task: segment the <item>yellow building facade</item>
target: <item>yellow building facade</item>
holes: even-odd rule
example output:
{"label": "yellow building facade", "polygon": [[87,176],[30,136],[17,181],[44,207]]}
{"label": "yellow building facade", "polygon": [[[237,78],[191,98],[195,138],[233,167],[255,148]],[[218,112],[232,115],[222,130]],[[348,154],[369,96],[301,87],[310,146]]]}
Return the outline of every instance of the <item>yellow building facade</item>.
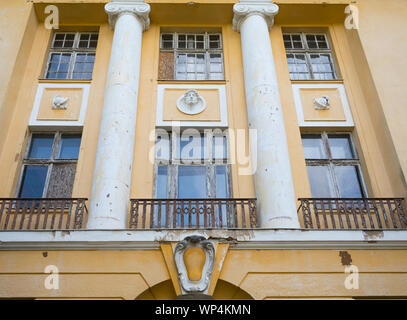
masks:
{"label": "yellow building facade", "polygon": [[403,105],[407,99],[404,31],[407,6],[404,0],[311,0],[218,0],[80,1],[72,0],[36,1],[17,0],[0,2],[0,50],[3,62],[0,74],[0,200],[0,298],[65,299],[175,299],[189,294],[216,299],[407,298],[407,215],[405,206],[407,165],[407,131],[403,123],[407,113]]}

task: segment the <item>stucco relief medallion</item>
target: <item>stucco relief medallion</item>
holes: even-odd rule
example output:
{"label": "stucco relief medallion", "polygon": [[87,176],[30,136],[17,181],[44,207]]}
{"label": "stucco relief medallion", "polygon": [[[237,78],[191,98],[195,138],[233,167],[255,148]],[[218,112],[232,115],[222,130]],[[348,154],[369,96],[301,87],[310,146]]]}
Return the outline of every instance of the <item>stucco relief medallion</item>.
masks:
{"label": "stucco relief medallion", "polygon": [[69,98],[67,97],[62,97],[59,95],[55,95],[52,101],[52,109],[57,110],[63,110],[67,109],[67,105]]}
{"label": "stucco relief medallion", "polygon": [[177,109],[186,114],[193,115],[201,113],[206,107],[206,102],[203,97],[199,95],[198,91],[194,90],[188,90],[185,94],[178,98],[177,103]]}
{"label": "stucco relief medallion", "polygon": [[329,96],[323,95],[323,96],[319,98],[315,98],[313,101],[314,105],[314,108],[317,110],[329,110],[330,108],[330,100]]}
{"label": "stucco relief medallion", "polygon": [[[174,258],[178,273],[178,277],[181,287],[182,294],[199,293],[206,294],[209,288],[209,285],[213,270],[215,257],[215,250],[212,243],[201,236],[194,235],[187,237],[176,245],[174,254]],[[186,250],[193,247],[197,247],[202,249],[205,254],[205,261],[203,266],[200,280],[196,281],[189,279],[187,269],[184,260],[184,254]]]}

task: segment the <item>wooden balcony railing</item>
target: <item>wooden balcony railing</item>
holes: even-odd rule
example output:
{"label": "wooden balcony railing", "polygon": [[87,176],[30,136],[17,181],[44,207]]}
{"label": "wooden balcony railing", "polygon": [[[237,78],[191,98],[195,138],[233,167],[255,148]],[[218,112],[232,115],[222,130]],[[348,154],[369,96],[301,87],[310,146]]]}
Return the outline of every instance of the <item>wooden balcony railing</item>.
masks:
{"label": "wooden balcony railing", "polygon": [[131,199],[131,203],[129,225],[130,229],[157,229],[164,228],[175,229],[180,228],[203,229],[220,228],[218,229],[239,228],[257,228],[256,203],[256,199]]}
{"label": "wooden balcony railing", "polygon": [[376,230],[389,229],[407,229],[407,218],[404,198],[364,198],[360,199],[312,198],[300,198],[300,206],[297,210],[302,212],[304,228],[309,229],[372,229]]}
{"label": "wooden balcony railing", "polygon": [[87,199],[81,198],[40,198],[36,199],[30,198],[0,198],[0,230],[64,230],[81,229],[84,219],[87,214],[87,209],[85,203]]}

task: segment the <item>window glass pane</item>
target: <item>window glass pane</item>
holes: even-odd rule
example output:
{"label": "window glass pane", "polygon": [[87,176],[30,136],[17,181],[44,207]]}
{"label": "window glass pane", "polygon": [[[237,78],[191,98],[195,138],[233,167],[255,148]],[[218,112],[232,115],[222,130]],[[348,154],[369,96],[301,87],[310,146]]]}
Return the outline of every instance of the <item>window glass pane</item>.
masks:
{"label": "window glass pane", "polygon": [[[228,198],[229,196],[227,188],[228,184],[228,180],[226,166],[216,166],[216,198]],[[229,211],[228,213],[228,207],[224,204],[223,203],[220,207],[218,206],[215,208],[216,216],[215,215],[217,221],[216,224],[221,224],[220,222],[222,221],[221,228],[223,225],[223,227],[227,226],[228,216],[233,212]],[[218,220],[218,216],[222,216],[222,220]]]}
{"label": "window glass pane", "polygon": [[75,62],[75,64],[72,76],[73,79],[91,79],[92,75],[94,62],[95,54],[91,54],[87,53],[89,54],[77,54]]}
{"label": "window glass pane", "polygon": [[286,49],[292,49],[292,45],[291,38],[289,35],[285,35],[283,36],[284,44]]}
{"label": "window glass pane", "polygon": [[21,188],[20,190],[19,197],[24,198],[42,198],[47,174],[48,166],[37,166],[32,165],[24,167],[24,170]]}
{"label": "window glass pane", "polygon": [[206,187],[206,166],[178,166],[178,198],[207,198]]}
{"label": "window glass pane", "polygon": [[317,135],[303,135],[302,138],[302,143],[304,151],[305,158],[308,159],[325,159],[327,158],[326,154],[324,150],[323,142],[321,136]]}
{"label": "window glass pane", "polygon": [[343,198],[359,198],[363,197],[359,179],[358,172],[356,166],[335,166],[335,172],[337,180],[339,185],[340,195]]}
{"label": "window glass pane", "polygon": [[162,48],[167,49],[172,49],[173,47],[173,35],[171,34],[162,34]]}
{"label": "window glass pane", "polygon": [[351,148],[350,137],[347,135],[328,135],[328,139],[331,152],[333,160],[334,159],[351,159],[355,158]]}
{"label": "window glass pane", "polygon": [[226,166],[216,166],[216,198],[228,198],[227,186],[228,182],[227,175]]}
{"label": "window glass pane", "polygon": [[49,159],[51,158],[53,142],[54,140],[54,135],[33,135],[32,138],[31,145],[28,157],[30,158],[37,159]]}
{"label": "window glass pane", "polygon": [[312,69],[314,74],[314,78],[317,80],[330,80],[335,79],[335,75],[333,67],[333,63],[330,54],[310,54],[310,57],[312,65]]}
{"label": "window glass pane", "polygon": [[209,80],[224,80],[224,78],[223,73],[210,73],[209,76]]}
{"label": "window glass pane", "polygon": [[60,152],[59,157],[61,159],[77,159],[79,154],[79,150],[81,141],[81,135],[62,135],[61,142]]}
{"label": "window glass pane", "polygon": [[319,198],[327,198],[336,197],[334,190],[332,181],[329,172],[328,166],[307,166],[307,170],[310,184],[312,197]]}
{"label": "window glass pane", "polygon": [[53,46],[55,48],[62,48],[63,46],[63,41],[57,40],[55,40]]}
{"label": "window glass pane", "polygon": [[157,174],[156,191],[156,198],[168,198],[168,166],[158,166]]}
{"label": "window glass pane", "polygon": [[222,55],[220,54],[210,54],[210,61],[211,65],[213,63],[222,64],[223,60],[222,62]]}
{"label": "window glass pane", "polygon": [[214,136],[213,139],[213,148],[212,157],[215,159],[227,159],[227,138],[224,136]]}
{"label": "window glass pane", "polygon": [[156,159],[169,161],[170,159],[170,136],[165,132],[166,133],[158,134],[157,137],[155,147],[156,155]]}
{"label": "window glass pane", "polygon": [[204,135],[189,135],[183,132],[180,139],[180,155],[181,155],[180,159],[202,159],[207,158],[207,153],[205,153],[206,147],[206,140]]}
{"label": "window glass pane", "polygon": [[61,33],[59,33],[55,35],[55,40],[64,40],[65,36],[65,34]]}

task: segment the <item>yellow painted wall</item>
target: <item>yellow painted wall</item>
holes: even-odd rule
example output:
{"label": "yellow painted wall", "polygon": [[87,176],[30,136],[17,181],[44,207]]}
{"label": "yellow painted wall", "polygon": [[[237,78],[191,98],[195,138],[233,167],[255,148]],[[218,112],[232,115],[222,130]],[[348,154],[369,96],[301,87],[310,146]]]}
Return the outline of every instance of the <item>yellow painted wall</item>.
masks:
{"label": "yellow painted wall", "polygon": [[[356,68],[363,80],[361,86],[368,97],[367,102],[376,119],[375,129],[383,128],[385,136],[378,138],[382,143],[388,145],[385,155],[387,162],[394,166],[392,182],[399,190],[406,187],[405,179],[407,172],[407,147],[405,142],[407,138],[407,132],[404,120],[407,116],[407,111],[404,103],[407,99],[406,84],[407,72],[405,54],[407,47],[405,33],[405,18],[407,14],[407,6],[404,0],[389,0],[385,2],[376,0],[362,0],[358,2],[359,14],[359,30],[346,32],[350,43],[359,42],[359,46],[355,49]],[[363,50],[364,56],[356,54]],[[393,160],[397,153],[397,161]],[[398,182],[401,178],[403,185]],[[387,125],[382,123],[386,121]]]}
{"label": "yellow painted wall", "polygon": [[[345,265],[339,250],[236,250],[228,249],[213,295],[215,299],[251,298],[258,299],[297,298],[343,298],[379,296],[407,297],[407,252],[398,250],[348,250],[352,265],[357,267],[359,272],[359,289],[351,290],[345,288],[345,281],[349,273],[345,273]],[[121,299],[174,299],[176,295],[169,273],[170,266],[166,263],[161,250],[139,250],[110,251],[0,251],[0,298],[10,297],[41,298],[98,298]],[[47,290],[44,285],[49,274],[44,271],[47,265],[57,266],[59,273],[59,290]]]}
{"label": "yellow painted wall", "polygon": [[2,154],[5,138],[10,127],[11,117],[13,113],[14,103],[17,98],[18,89],[24,74],[25,68],[27,68],[27,60],[30,50],[32,44],[33,36],[37,27],[37,23],[32,4],[28,3],[24,0],[16,0],[14,1],[4,1],[0,2],[0,55],[2,58],[0,77],[0,154]]}

